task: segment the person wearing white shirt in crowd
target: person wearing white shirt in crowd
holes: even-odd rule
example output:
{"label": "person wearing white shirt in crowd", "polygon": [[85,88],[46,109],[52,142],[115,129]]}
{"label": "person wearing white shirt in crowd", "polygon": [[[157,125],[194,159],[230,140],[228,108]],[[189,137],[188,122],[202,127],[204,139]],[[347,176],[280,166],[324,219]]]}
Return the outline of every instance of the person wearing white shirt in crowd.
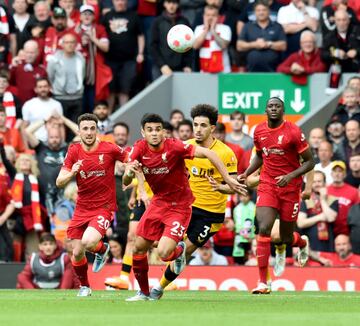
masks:
{"label": "person wearing white shirt in crowd", "polygon": [[322,141],[319,146],[318,149],[318,157],[320,162],[315,165],[314,170],[316,171],[320,171],[324,173],[326,177],[326,185],[332,184],[333,180],[332,175],[332,168],[331,159],[333,155],[333,151],[331,143],[327,141]]}
{"label": "person wearing white shirt in crowd", "polygon": [[[41,78],[36,81],[35,92],[37,96],[26,102],[23,106],[22,111],[23,119],[26,123],[28,125],[36,121],[42,120],[46,120],[52,115],[56,113],[61,116],[63,115],[63,111],[61,103],[57,101],[50,97],[50,85],[49,81],[45,78]],[[36,138],[41,141],[46,142],[48,137],[47,132],[45,126],[43,126],[37,130],[35,134]]]}
{"label": "person wearing white shirt in crowd", "polygon": [[198,249],[196,253],[195,258],[190,261],[189,265],[196,266],[205,266],[224,265],[222,266],[228,265],[228,262],[225,256],[221,255],[214,251],[210,242],[211,241],[207,241],[204,246],[199,248]]}

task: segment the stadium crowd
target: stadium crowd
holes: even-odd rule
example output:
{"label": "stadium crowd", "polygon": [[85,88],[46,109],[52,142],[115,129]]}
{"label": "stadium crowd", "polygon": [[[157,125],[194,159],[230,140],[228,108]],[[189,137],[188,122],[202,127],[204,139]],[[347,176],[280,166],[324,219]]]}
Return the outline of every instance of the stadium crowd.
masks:
{"label": "stadium crowd", "polygon": [[[64,191],[56,188],[55,181],[65,157],[68,145],[76,139],[77,128],[76,119],[81,113],[92,112],[98,116],[99,138],[113,142],[124,148],[128,145],[130,129],[124,121],[115,123],[110,119],[112,113],[153,80],[174,71],[218,73],[225,72],[278,72],[290,74],[294,83],[307,84],[307,74],[331,71],[331,83],[336,88],[341,72],[359,73],[360,45],[359,33],[360,2],[355,0],[306,1],[302,0],[260,0],[256,1],[208,0],[103,0],[58,0],[2,0],[0,4],[0,149],[2,163],[0,177],[1,206],[0,225],[0,261],[24,261],[38,251],[41,233],[50,232],[55,236],[58,248],[71,252],[66,237],[66,228],[72,216],[77,195],[76,183],[69,184]],[[311,265],[338,266],[360,266],[360,216],[359,195],[360,173],[360,77],[355,75],[348,83],[340,102],[325,129],[315,128],[310,132],[309,141],[316,163],[312,198],[301,203],[298,230],[310,238]],[[198,250],[191,264],[255,264],[255,210],[256,188],[246,196],[229,196],[224,226],[204,248]],[[129,220],[136,198],[134,189],[121,190],[123,167],[119,164],[116,172],[118,209],[112,226],[107,233],[111,249],[111,263],[121,263],[126,244]],[[226,126],[219,122],[214,135],[232,148],[238,159],[238,173],[243,172],[248,165],[253,145],[252,136],[245,133],[246,117],[242,112],[235,112],[230,116],[231,132],[226,134]],[[166,34],[172,26],[180,23],[192,26],[195,34],[194,50],[183,54],[172,53],[166,42]],[[167,125],[168,137],[175,137],[184,141],[192,137],[192,121],[186,120],[181,110],[173,110]],[[287,248],[289,265],[293,263],[291,248]],[[159,261],[154,253],[152,263]]]}

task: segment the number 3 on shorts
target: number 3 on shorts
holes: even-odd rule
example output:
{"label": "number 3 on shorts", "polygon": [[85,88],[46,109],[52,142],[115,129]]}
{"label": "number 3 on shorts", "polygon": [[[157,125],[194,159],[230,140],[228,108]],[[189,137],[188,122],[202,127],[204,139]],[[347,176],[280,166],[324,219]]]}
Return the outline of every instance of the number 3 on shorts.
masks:
{"label": "number 3 on shorts", "polygon": [[182,237],[184,235],[185,227],[184,227],[177,221],[175,221],[171,224],[175,226],[170,229],[170,232],[171,230],[170,234],[175,236]]}
{"label": "number 3 on shorts", "polygon": [[107,220],[102,216],[100,215],[96,218],[98,219],[97,222],[100,228],[107,230],[109,228],[110,224],[109,220]]}
{"label": "number 3 on shorts", "polygon": [[299,203],[295,203],[294,206],[292,216],[292,218],[296,218],[298,214],[299,210]]}

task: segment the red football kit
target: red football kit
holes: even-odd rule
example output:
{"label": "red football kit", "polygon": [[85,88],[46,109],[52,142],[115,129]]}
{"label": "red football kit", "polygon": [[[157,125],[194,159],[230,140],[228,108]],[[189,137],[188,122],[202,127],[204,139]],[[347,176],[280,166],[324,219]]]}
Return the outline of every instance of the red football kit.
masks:
{"label": "red football kit", "polygon": [[78,188],[78,196],[74,214],[67,231],[67,235],[69,239],[81,239],[85,229],[89,226],[94,228],[104,235],[112,220],[113,216],[113,212],[117,209],[116,204],[116,190],[114,173],[116,161],[125,161],[127,155],[125,151],[118,146],[111,143],[100,141],[95,149],[89,151],[85,151],[80,143],[70,145],[62,167],[70,171],[72,167],[78,160],[82,161],[81,167],[76,176],[76,181]]}
{"label": "red football kit", "polygon": [[152,241],[158,240],[164,235],[177,241],[181,241],[190,221],[191,213],[191,205],[194,200],[189,184],[184,159],[193,159],[194,155],[195,147],[189,144],[185,144],[177,139],[171,138],[165,140],[158,150],[151,149],[145,140],[140,140],[135,143],[129,155],[129,161],[138,160],[142,165],[142,171],[154,194],[149,206],[142,217],[137,228],[137,235]]}
{"label": "red football kit", "polygon": [[260,183],[258,188],[257,205],[259,207],[265,206],[277,209],[282,220],[291,222],[296,221],[299,210],[299,204],[302,181],[302,177],[294,178],[286,187],[278,187],[276,177],[286,175],[300,167],[300,159],[299,155],[305,151],[309,146],[301,129],[291,122],[285,121],[277,128],[269,128],[267,122],[263,122],[256,127],[254,134],[254,143],[257,151],[262,151],[263,165],[260,175]]}

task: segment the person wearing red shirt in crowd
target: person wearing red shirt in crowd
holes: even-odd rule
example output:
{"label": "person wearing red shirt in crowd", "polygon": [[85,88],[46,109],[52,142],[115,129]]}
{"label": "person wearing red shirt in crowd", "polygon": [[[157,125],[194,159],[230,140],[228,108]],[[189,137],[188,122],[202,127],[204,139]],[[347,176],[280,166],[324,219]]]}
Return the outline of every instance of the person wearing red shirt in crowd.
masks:
{"label": "person wearing red shirt in crowd", "polygon": [[[360,2],[357,0],[347,0],[347,6],[351,8],[356,14],[359,21],[360,19]],[[323,4],[323,6],[326,6],[331,4],[335,1],[333,0],[325,0]]]}
{"label": "person wearing red shirt in crowd", "polygon": [[352,249],[348,235],[340,234],[335,238],[335,253],[323,252],[312,252],[311,255],[312,260],[320,263],[321,265],[335,267],[360,267],[360,255],[354,254],[352,253]]}
{"label": "person wearing red shirt in crowd", "polygon": [[10,71],[10,85],[16,87],[19,100],[22,104],[36,96],[35,92],[35,88],[37,79],[42,78],[47,78],[47,73],[43,66],[37,62],[37,58],[39,54],[39,50],[38,43],[33,40],[28,40],[24,45],[23,52],[24,50],[24,60],[21,60],[16,57],[13,61],[14,65],[11,66]]}
{"label": "person wearing red shirt in crowd", "polygon": [[60,7],[66,11],[67,19],[67,26],[68,28],[72,28],[77,24],[80,22],[80,13],[78,9],[76,7],[76,1],[74,0],[59,0],[59,7]]}
{"label": "person wearing red shirt in crowd", "polygon": [[94,114],[86,113],[78,117],[79,134],[81,141],[70,145],[62,167],[56,181],[56,186],[63,189],[75,176],[78,189],[78,196],[74,214],[67,231],[67,236],[71,241],[73,251],[72,264],[81,284],[78,296],[83,297],[92,295],[87,274],[88,264],[85,254],[85,250],[95,253],[95,260],[93,266],[93,272],[99,272],[105,264],[110,247],[101,240],[109,227],[113,218],[113,213],[116,209],[116,191],[114,174],[116,161],[124,162],[127,154],[122,148],[111,143],[99,141],[96,136],[98,119]]}
{"label": "person wearing red shirt in crowd", "polygon": [[[298,259],[300,266],[304,266],[308,259],[308,238],[294,231],[299,210],[299,203],[302,184],[302,176],[314,168],[314,161],[309,146],[304,135],[299,127],[292,123],[284,120],[284,102],[276,97],[272,97],[267,102],[266,108],[267,120],[256,127],[254,134],[254,142],[256,150],[256,154],[245,172],[239,176],[239,180],[244,180],[263,165],[260,175],[260,183],[258,189],[256,213],[259,226],[259,233],[257,239],[257,254],[260,278],[258,286],[252,290],[252,294],[268,294],[272,291],[267,284],[268,268],[270,254],[271,230],[278,215],[280,219],[280,235],[281,243],[294,246],[300,248]],[[304,161],[300,165],[300,158]]]}
{"label": "person wearing red shirt in crowd", "polygon": [[94,109],[95,99],[99,100],[107,98],[109,94],[108,85],[112,78],[112,73],[110,68],[105,65],[103,54],[109,51],[109,40],[104,26],[95,23],[95,10],[93,6],[89,5],[82,5],[80,8],[80,23],[75,26],[74,31],[78,36],[81,41],[81,51],[86,61],[86,67],[85,84],[83,100],[83,112],[87,112]]}
{"label": "person wearing red shirt in crowd", "polygon": [[170,273],[176,276],[182,271],[185,265],[186,245],[182,240],[190,221],[194,197],[191,191],[185,167],[185,159],[208,158],[221,175],[226,183],[235,191],[242,191],[243,187],[227,173],[227,169],[220,158],[214,152],[207,148],[184,143],[174,138],[164,138],[164,121],[158,114],[146,114],[141,121],[143,139],[135,143],[129,155],[129,163],[126,167],[123,182],[125,186],[129,185],[135,176],[135,172],[142,171],[154,194],[150,204],[138,224],[133,255],[133,270],[141,290],[133,297],[128,298],[127,301],[144,301],[151,300],[148,279],[148,264],[147,251],[152,245],[154,241],[159,241],[157,249],[160,259],[166,262],[174,261],[174,271],[166,270],[166,276]]}
{"label": "person wearing red shirt in crowd", "polygon": [[320,72],[326,72],[328,67],[322,62],[319,49],[316,48],[316,37],[314,33],[308,30],[302,32],[300,38],[300,50],[292,54],[284,61],[277,67],[277,72],[288,74],[292,75],[292,81],[298,84],[303,85],[307,84],[307,76],[313,73]]}
{"label": "person wearing red shirt in crowd", "polygon": [[334,236],[341,234],[349,235],[349,227],[347,223],[347,216],[350,209],[353,205],[359,203],[359,194],[357,189],[345,183],[344,180],[346,176],[346,164],[342,161],[334,161],[332,164],[332,171],[333,183],[328,186],[328,194],[337,197],[339,202],[339,212],[334,224]]}
{"label": "person wearing red shirt in crowd", "polygon": [[41,234],[39,245],[39,253],[33,253],[27,262],[23,271],[17,276],[17,289],[72,289],[77,287],[78,281],[75,276],[71,265],[71,261],[67,253],[63,252],[62,247],[58,245],[54,236],[48,233]]}

